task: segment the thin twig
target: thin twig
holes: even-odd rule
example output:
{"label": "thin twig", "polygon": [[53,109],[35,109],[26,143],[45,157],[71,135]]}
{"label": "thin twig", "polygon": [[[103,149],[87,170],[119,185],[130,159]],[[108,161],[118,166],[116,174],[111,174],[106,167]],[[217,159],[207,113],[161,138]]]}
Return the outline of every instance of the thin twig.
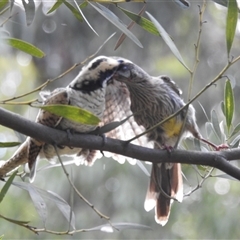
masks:
{"label": "thin twig", "polygon": [[55,149],[55,151],[59,160],[59,161],[61,164],[63,170],[71,186],[74,190],[76,193],[80,198],[82,200],[97,213],[100,217],[101,218],[103,218],[109,221],[111,219],[107,216],[106,216],[99,211],[99,210],[94,207],[94,205],[89,202],[79,191],[75,186],[71,179],[70,178],[68,173],[63,163],[59,154],[58,155],[58,151],[56,145],[53,145]]}

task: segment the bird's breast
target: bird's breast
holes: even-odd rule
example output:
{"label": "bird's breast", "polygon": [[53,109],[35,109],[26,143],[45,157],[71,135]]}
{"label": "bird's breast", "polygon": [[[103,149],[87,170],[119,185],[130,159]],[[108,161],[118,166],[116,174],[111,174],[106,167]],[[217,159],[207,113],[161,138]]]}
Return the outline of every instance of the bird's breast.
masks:
{"label": "bird's breast", "polygon": [[[89,93],[83,93],[80,91],[73,91],[73,90],[69,93],[70,95],[69,100],[70,98],[70,105],[79,107],[90,112],[94,115],[98,117],[100,119],[102,119],[104,110],[105,108],[105,89],[99,89],[98,91],[94,91],[88,94]],[[63,118],[60,124],[59,124],[61,129],[71,129],[75,131],[76,132],[84,133],[85,132],[90,132],[96,129],[97,125],[92,125],[82,124]]]}

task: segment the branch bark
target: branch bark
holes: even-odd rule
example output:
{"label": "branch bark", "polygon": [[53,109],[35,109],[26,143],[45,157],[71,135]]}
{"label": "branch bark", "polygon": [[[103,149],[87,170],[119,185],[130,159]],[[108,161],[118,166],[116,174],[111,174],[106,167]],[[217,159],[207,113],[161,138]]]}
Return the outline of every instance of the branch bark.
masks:
{"label": "branch bark", "polygon": [[55,129],[36,123],[24,118],[19,115],[1,108],[0,109],[0,124],[26,135],[40,140],[50,144],[62,145],[107,151],[138,159],[142,161],[148,161],[154,163],[164,163],[169,162],[202,165],[210,166],[218,169],[239,180],[240,180],[240,169],[231,164],[229,161],[240,159],[240,149],[206,152],[181,150],[177,149],[171,152],[171,154],[164,150],[155,150],[131,144],[125,142],[117,139],[105,138],[105,140],[100,136],[85,134],[73,134],[69,140],[67,132]]}

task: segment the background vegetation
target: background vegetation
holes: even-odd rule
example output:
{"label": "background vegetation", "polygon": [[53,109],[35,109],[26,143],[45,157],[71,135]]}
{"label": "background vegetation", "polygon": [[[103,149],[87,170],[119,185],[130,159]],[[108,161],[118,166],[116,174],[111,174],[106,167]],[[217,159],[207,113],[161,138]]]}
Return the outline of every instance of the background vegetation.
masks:
{"label": "background vegetation", "polygon": [[[166,44],[159,36],[153,35],[144,30],[136,24],[132,31],[142,44],[142,49],[128,38],[123,43],[115,52],[114,47],[121,32],[93,8],[90,4],[81,10],[99,36],[92,31],[85,21],[80,22],[63,3],[54,13],[46,14],[55,3],[51,1],[35,1],[36,10],[34,18],[30,25],[27,25],[25,12],[21,1],[16,1],[11,12],[8,11],[0,15],[1,37],[9,36],[29,42],[40,49],[46,54],[44,58],[36,58],[13,48],[0,41],[0,101],[9,98],[28,92],[48,79],[55,78],[75,64],[80,62],[90,55],[94,53],[113,32],[117,31],[116,35],[104,45],[99,54],[121,56],[131,60],[153,75],[167,74],[174,79],[183,91],[183,97],[187,100],[188,94],[190,74],[179,62]],[[111,233],[95,231],[75,234],[71,237],[52,235],[43,232],[38,236],[24,228],[0,219],[0,235],[4,234],[3,239],[69,239],[166,239],[177,238],[181,239],[200,238],[233,239],[239,237],[240,231],[237,225],[240,216],[239,199],[239,182],[225,178],[210,178],[204,182],[204,186],[185,198],[182,204],[174,203],[169,221],[165,227],[156,224],[154,218],[154,212],[145,212],[143,205],[148,184],[148,178],[141,169],[128,163],[122,165],[110,159],[104,158],[95,163],[91,168],[83,166],[77,167],[73,165],[66,168],[71,174],[75,185],[87,199],[106,215],[110,217],[112,222],[132,222],[149,226],[154,230],[124,230]],[[199,64],[194,79],[191,96],[194,96],[219,73],[228,62],[228,56],[226,42],[226,22],[227,8],[212,1],[207,1],[203,18],[203,22],[199,51]],[[154,16],[169,34],[182,55],[186,64],[192,67],[196,60],[195,55],[195,47],[199,34],[199,4],[202,8],[203,1],[192,1],[189,8],[184,9],[171,1],[152,1],[146,3],[146,10]],[[75,213],[77,229],[91,228],[102,224],[106,224],[106,220],[102,219],[89,207],[75,195],[73,200],[70,186],[61,168],[55,168],[39,172],[34,183],[37,187],[55,192],[69,203],[73,201],[73,209]],[[43,225],[27,192],[12,185],[0,206],[0,214],[13,219],[30,221],[30,225],[41,228]],[[220,122],[224,120],[220,103],[224,98],[225,79],[222,79],[202,94],[194,103],[197,113],[197,119],[203,135],[207,136],[206,125],[207,119],[199,103],[199,101],[210,118],[212,109],[216,111]],[[47,228],[57,231],[64,231],[68,229],[68,223],[52,201],[46,200],[48,212],[47,223]],[[235,115],[234,124],[238,124],[240,98],[238,98],[240,87],[239,79],[240,75],[239,63],[235,63],[226,73],[230,79],[234,90],[235,100]],[[187,178],[185,182],[185,192],[187,193],[198,184],[200,179],[193,166],[183,165],[183,171]],[[26,106],[4,105],[5,108],[34,120],[37,113],[36,109]],[[80,69],[79,66],[60,79],[48,85],[48,89],[65,86],[73,79]],[[18,141],[19,137],[11,130],[0,126],[0,141]],[[238,56],[240,52],[240,28],[238,23],[230,56]],[[142,2],[120,3],[119,6],[133,12],[138,13],[144,4]],[[113,12],[127,25],[131,21],[113,4],[103,4]],[[0,159],[6,159],[13,154],[15,148],[0,148]],[[37,92],[25,98],[26,101],[38,97]],[[213,173],[218,175],[218,170]],[[1,187],[5,184],[0,182]]]}

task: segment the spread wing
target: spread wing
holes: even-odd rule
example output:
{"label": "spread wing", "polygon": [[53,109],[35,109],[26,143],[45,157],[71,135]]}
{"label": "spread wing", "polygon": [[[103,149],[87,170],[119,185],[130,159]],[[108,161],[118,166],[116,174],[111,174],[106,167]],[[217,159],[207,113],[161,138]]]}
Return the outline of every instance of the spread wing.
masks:
{"label": "spread wing", "polygon": [[[104,112],[103,121],[103,125],[113,122],[117,121],[121,121],[125,119],[130,116],[132,116],[124,123],[106,134],[107,137],[123,140],[128,140],[143,132],[144,132],[144,128],[139,126],[135,121],[130,106],[131,104],[129,91],[126,85],[123,83],[113,80],[108,86],[106,90],[106,107]],[[124,163],[126,159],[132,164],[136,164],[136,160],[119,155],[110,153],[104,154],[109,157],[110,156],[121,163]],[[148,142],[146,136],[141,137],[131,142],[138,145],[152,147],[151,143]]]}
{"label": "spread wing", "polygon": [[[25,141],[17,150],[10,159],[8,159],[5,163],[0,166],[0,177],[5,175],[9,172],[21,165],[28,162],[32,177],[34,176],[35,172],[35,168],[36,160],[38,155],[41,150],[44,143],[32,138],[28,137]],[[57,89],[50,93],[48,95],[44,102],[44,105],[59,104],[68,104],[68,98],[65,89],[61,88],[62,89]],[[61,117],[55,115],[48,112],[44,110],[40,110],[36,119],[36,122],[50,127],[54,127],[58,125],[61,120]]]}

